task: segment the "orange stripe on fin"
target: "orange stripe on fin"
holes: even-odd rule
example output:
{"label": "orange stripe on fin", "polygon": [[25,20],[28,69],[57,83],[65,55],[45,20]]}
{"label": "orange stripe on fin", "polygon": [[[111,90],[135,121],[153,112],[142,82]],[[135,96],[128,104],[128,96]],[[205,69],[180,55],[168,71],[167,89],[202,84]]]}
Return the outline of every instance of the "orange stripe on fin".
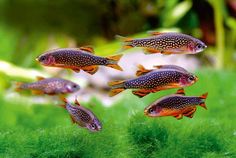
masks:
{"label": "orange stripe on fin", "polygon": [[112,81],[108,82],[108,85],[114,87],[112,86],[122,85],[124,82],[124,80],[115,80],[117,81]]}
{"label": "orange stripe on fin", "polygon": [[116,55],[108,57],[107,56],[108,62],[110,64],[105,65],[108,67],[114,68],[114,69],[122,71],[124,70],[118,65],[118,61],[120,60],[123,55],[124,54],[118,54],[120,55]]}
{"label": "orange stripe on fin", "polygon": [[204,103],[200,103],[200,106],[207,110],[206,104],[203,102]]}
{"label": "orange stripe on fin", "polygon": [[21,82],[16,82],[15,85],[16,86],[15,91],[19,92],[19,91],[23,90],[22,85],[25,83]]}
{"label": "orange stripe on fin", "polygon": [[208,91],[207,93],[205,93],[199,97],[202,99],[206,99],[208,95]]}
{"label": "orange stripe on fin", "polygon": [[143,65],[139,64],[138,66],[138,70],[136,72],[136,76],[140,76],[145,74],[151,71],[153,70],[151,70],[145,69]]}
{"label": "orange stripe on fin", "polygon": [[124,88],[118,88],[110,90],[109,95],[111,97],[116,95],[125,90]]}
{"label": "orange stripe on fin", "polygon": [[133,38],[125,37],[118,35],[116,35],[115,38],[121,41],[126,42],[132,42],[133,40]]}
{"label": "orange stripe on fin", "polygon": [[94,66],[90,66],[82,67],[81,69],[86,72],[92,75],[96,73],[98,69],[98,66],[92,65]]}
{"label": "orange stripe on fin", "polygon": [[186,95],[185,94],[185,92],[183,88],[182,88],[178,90],[177,90],[176,94]]}
{"label": "orange stripe on fin", "polygon": [[141,90],[136,90],[132,91],[132,93],[140,98],[141,98],[149,94],[151,92],[149,90],[139,89]]}
{"label": "orange stripe on fin", "polygon": [[144,52],[145,54],[149,54],[162,53],[160,50],[158,50],[150,48],[144,48]]}
{"label": "orange stripe on fin", "polygon": [[177,120],[179,120],[183,118],[183,115],[181,114],[174,116]]}
{"label": "orange stripe on fin", "polygon": [[148,31],[148,35],[149,34],[153,36],[157,36],[158,35],[165,34],[162,32],[152,31]]}

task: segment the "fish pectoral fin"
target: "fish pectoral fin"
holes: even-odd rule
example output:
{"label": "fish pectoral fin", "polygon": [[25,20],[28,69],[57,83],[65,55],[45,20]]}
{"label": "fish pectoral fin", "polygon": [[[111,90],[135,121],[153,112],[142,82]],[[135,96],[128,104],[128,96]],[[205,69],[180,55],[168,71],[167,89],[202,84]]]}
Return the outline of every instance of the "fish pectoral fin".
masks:
{"label": "fish pectoral fin", "polygon": [[184,113],[182,114],[187,117],[192,118],[194,114],[196,111],[196,107],[195,107],[190,110]]}
{"label": "fish pectoral fin", "polygon": [[75,119],[70,115],[71,121],[72,123],[76,123]]}
{"label": "fish pectoral fin", "polygon": [[165,34],[162,32],[152,31],[148,31],[148,35],[149,34],[153,36],[157,36],[158,35]]}
{"label": "fish pectoral fin", "polygon": [[144,48],[144,53],[146,54],[150,54],[161,53],[161,51],[156,49],[150,48]]}
{"label": "fish pectoral fin", "polygon": [[136,76],[139,76],[144,75],[151,71],[153,70],[151,70],[145,69],[143,65],[139,64],[138,66],[138,70],[136,72]]}
{"label": "fish pectoral fin", "polygon": [[179,89],[178,89],[176,93],[176,94],[185,95],[185,92],[183,88]]}
{"label": "fish pectoral fin", "polygon": [[37,81],[44,80],[45,78],[41,76],[36,76]]}
{"label": "fish pectoral fin", "polygon": [[93,66],[89,66],[83,67],[81,69],[86,72],[92,75],[96,73],[98,69],[98,66],[94,65]]}
{"label": "fish pectoral fin", "polygon": [[90,53],[94,54],[94,49],[90,46],[82,46],[84,47],[80,47],[79,49],[87,52]]}
{"label": "fish pectoral fin", "polygon": [[183,115],[182,114],[179,114],[174,116],[177,120],[179,120],[183,118]]}
{"label": "fish pectoral fin", "polygon": [[32,94],[37,95],[43,95],[45,93],[43,91],[37,90],[31,90]]}
{"label": "fish pectoral fin", "polygon": [[165,55],[169,55],[173,54],[173,52],[163,51],[161,51],[161,54]]}
{"label": "fish pectoral fin", "polygon": [[150,90],[142,89],[138,90],[133,90],[132,93],[140,98],[141,98],[147,95],[151,92]]}

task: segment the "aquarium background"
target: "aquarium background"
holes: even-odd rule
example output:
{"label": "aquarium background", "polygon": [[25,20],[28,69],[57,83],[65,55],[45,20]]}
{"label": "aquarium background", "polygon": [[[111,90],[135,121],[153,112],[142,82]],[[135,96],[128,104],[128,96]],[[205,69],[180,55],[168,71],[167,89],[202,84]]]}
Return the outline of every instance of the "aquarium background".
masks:
{"label": "aquarium background", "polygon": [[[39,0],[0,0],[0,157],[131,157],[166,157],[170,158],[175,157],[200,157],[207,158],[236,157],[236,92],[236,86],[235,82],[236,76],[236,0],[104,0],[91,0],[87,1],[79,0],[59,0],[55,1]],[[208,46],[207,50],[195,55],[176,55],[164,56],[159,54],[151,55],[144,55],[141,49],[131,49],[123,52],[124,56],[120,62],[125,72],[121,72],[107,68],[100,68],[97,74],[92,76],[83,72],[77,74],[71,71],[54,68],[46,68],[38,64],[35,59],[38,55],[47,50],[55,48],[76,47],[91,45],[95,48],[95,55],[106,56],[115,54],[121,47],[121,42],[115,38],[115,34],[130,37],[148,37],[149,30],[153,31],[180,32],[191,35],[204,41]],[[193,119],[185,118],[178,120],[172,117],[154,118],[149,118],[143,115],[143,108],[164,95],[175,93],[176,89],[168,90],[149,95],[141,99],[135,96],[128,90],[113,98],[108,97],[109,88],[106,83],[107,81],[134,77],[139,62],[147,67],[160,64],[174,64],[182,66],[198,75],[199,81],[192,86],[185,89],[187,95],[193,95],[197,96],[207,92],[209,93],[206,103],[208,110],[198,107]],[[30,82],[35,81],[36,76],[50,77],[54,76],[66,78],[81,84],[82,90],[76,94],[67,96],[71,102],[76,96],[81,104],[92,110],[102,122],[103,128],[102,132],[92,133],[71,123],[68,113],[58,105],[61,104],[57,97],[47,96],[36,96],[28,92],[17,93],[14,89],[14,84],[19,81]]]}

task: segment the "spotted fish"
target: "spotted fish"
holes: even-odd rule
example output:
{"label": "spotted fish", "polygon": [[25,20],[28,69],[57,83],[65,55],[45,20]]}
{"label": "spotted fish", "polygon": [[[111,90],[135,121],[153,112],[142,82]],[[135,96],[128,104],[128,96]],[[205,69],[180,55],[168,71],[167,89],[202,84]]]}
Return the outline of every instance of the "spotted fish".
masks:
{"label": "spotted fish", "polygon": [[101,130],[102,128],[102,126],[99,120],[98,119],[92,112],[81,105],[79,103],[75,98],[75,105],[70,104],[64,97],[63,101],[66,103],[63,106],[68,112],[70,115],[72,122],[77,124],[80,126],[78,127],[86,128],[90,131],[92,132],[96,132]]}
{"label": "spotted fish", "polygon": [[133,94],[139,96],[139,97],[143,97],[150,93],[155,93],[155,92],[167,89],[175,88],[179,88],[189,86],[195,83],[198,79],[198,77],[181,67],[173,65],[163,65],[155,66],[154,65],[155,69],[149,69],[151,70],[145,69],[142,65],[137,66],[139,68],[136,74],[138,77],[133,79],[117,81],[112,81],[107,84],[111,86],[111,90],[109,94],[111,96],[113,96],[125,90],[126,89],[137,89],[132,91]]}
{"label": "spotted fish", "polygon": [[189,35],[184,34],[180,33],[174,33],[170,32],[170,33],[151,32],[149,33],[153,36],[146,38],[139,38],[137,39],[127,38],[120,36],[116,37],[120,39],[125,43],[120,51],[135,47],[140,47],[144,48],[145,53],[159,53],[168,55],[169,54],[195,54],[203,51],[203,50],[208,47],[201,41]]}
{"label": "spotted fish", "polygon": [[177,119],[182,119],[183,115],[184,116],[191,118],[192,118],[196,110],[196,106],[200,105],[202,107],[206,109],[205,101],[207,97],[208,93],[206,93],[200,96],[185,96],[185,94],[184,89],[179,89],[176,94],[174,94],[167,96],[161,98],[156,101],[145,108],[144,113],[147,116],[153,117],[172,116],[176,118]]}
{"label": "spotted fish", "polygon": [[16,89],[17,91],[26,90],[30,90],[35,94],[46,94],[53,95],[60,94],[73,93],[79,90],[80,88],[81,87],[77,84],[68,80],[63,79],[59,78],[49,78],[37,77],[37,79],[38,81],[31,83],[24,83],[20,82],[16,83]]}
{"label": "spotted fish", "polygon": [[109,57],[102,57],[96,56],[95,57],[93,48],[89,47],[81,47],[79,48],[68,48],[56,49],[48,51],[47,51],[35,59],[40,62],[42,65],[52,67],[58,67],[70,69],[74,70],[75,72],[79,72],[81,69],[90,74],[93,74],[97,72],[99,64],[100,65],[102,65],[110,67],[122,71],[122,69],[117,63],[123,55],[117,55]]}

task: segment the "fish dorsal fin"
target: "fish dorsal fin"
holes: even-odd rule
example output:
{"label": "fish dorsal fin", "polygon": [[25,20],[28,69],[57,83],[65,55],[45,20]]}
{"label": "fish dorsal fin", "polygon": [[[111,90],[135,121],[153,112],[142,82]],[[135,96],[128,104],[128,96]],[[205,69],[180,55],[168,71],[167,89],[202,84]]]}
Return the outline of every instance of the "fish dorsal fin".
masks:
{"label": "fish dorsal fin", "polygon": [[36,78],[38,81],[46,79],[44,77],[40,76],[36,76]]}
{"label": "fish dorsal fin", "polygon": [[90,46],[82,46],[84,47],[80,47],[80,51],[81,50],[94,54],[94,49]]}
{"label": "fish dorsal fin", "polygon": [[183,88],[182,88],[178,90],[177,90],[176,94],[186,95],[185,94],[185,92]]}
{"label": "fish dorsal fin", "polygon": [[155,36],[163,34],[162,32],[152,31],[148,31],[148,35],[149,34],[153,36]]}
{"label": "fish dorsal fin", "polygon": [[80,104],[77,99],[76,97],[74,103],[79,106],[80,106]]}
{"label": "fish dorsal fin", "polygon": [[138,69],[136,73],[136,76],[139,76],[144,75],[149,72],[153,70],[151,70],[145,69],[143,65],[139,64],[138,67]]}

